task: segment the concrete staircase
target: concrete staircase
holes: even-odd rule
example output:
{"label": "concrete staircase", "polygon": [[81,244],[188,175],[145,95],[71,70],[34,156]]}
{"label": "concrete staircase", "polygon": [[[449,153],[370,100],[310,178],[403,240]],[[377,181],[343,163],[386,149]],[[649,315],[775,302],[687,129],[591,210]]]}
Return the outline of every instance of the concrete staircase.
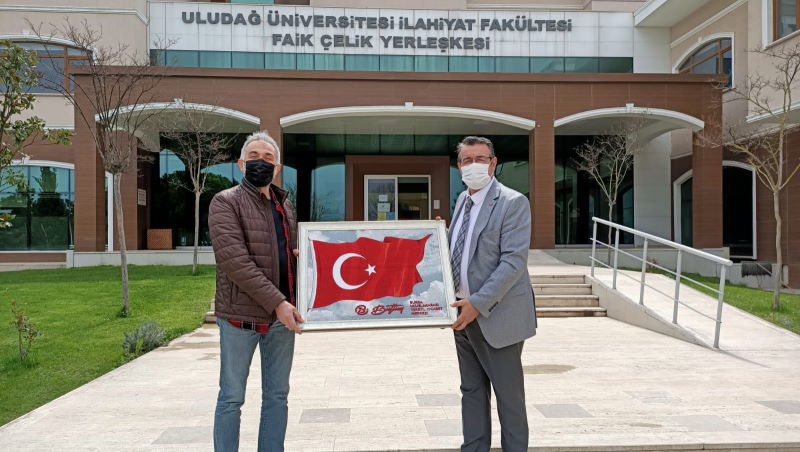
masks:
{"label": "concrete staircase", "polygon": [[537,317],[583,317],[606,316],[606,309],[599,306],[599,297],[592,294],[591,285],[586,283],[584,275],[565,275],[535,275],[530,277],[536,299]]}
{"label": "concrete staircase", "polygon": [[216,323],[215,308],[215,304],[213,298],[210,303],[210,310],[206,313],[204,323],[212,323],[210,324]]}

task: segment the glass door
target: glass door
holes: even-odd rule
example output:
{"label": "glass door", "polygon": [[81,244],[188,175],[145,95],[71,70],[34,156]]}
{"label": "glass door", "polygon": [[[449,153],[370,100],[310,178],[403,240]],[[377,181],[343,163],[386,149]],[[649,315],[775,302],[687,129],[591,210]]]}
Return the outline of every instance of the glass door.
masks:
{"label": "glass door", "polygon": [[411,175],[407,176],[393,175],[365,175],[364,208],[365,220],[370,221],[403,220],[425,220],[430,219],[430,175]]}

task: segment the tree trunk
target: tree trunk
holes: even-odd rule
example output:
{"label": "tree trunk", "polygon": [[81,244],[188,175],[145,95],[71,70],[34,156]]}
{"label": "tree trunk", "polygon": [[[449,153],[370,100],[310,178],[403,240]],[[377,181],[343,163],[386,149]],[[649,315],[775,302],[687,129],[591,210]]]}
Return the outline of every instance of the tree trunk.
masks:
{"label": "tree trunk", "polygon": [[780,307],[780,294],[782,283],[782,248],[781,244],[782,226],[780,211],[779,197],[780,193],[779,191],[773,191],[773,207],[776,224],[775,244],[776,250],[776,263],[773,269],[773,280],[774,284],[773,291],[773,310],[778,310]]}
{"label": "tree trunk", "polygon": [[193,259],[192,274],[195,275],[197,271],[198,261],[199,236],[200,206],[200,198],[201,194],[199,191],[195,191],[194,216],[194,246]]}
{"label": "tree trunk", "polygon": [[121,173],[113,174],[114,205],[117,222],[118,242],[120,254],[120,263],[122,286],[122,291],[123,313],[126,317],[130,315],[128,281],[127,255],[124,226],[123,211],[121,192]]}

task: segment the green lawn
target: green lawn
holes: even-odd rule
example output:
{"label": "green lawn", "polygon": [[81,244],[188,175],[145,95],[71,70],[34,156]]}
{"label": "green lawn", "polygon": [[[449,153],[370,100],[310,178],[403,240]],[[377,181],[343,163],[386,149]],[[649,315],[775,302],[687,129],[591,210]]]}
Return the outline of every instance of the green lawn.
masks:
{"label": "green lawn", "polygon": [[[131,317],[125,318],[119,316],[121,305],[119,267],[102,267],[12,272],[0,272],[0,389],[0,426],[121,365],[125,360],[121,346],[124,332],[129,332],[148,320],[156,320],[171,339],[195,329],[201,324],[214,292],[214,266],[202,266],[195,277],[191,275],[191,267],[130,266],[130,281]],[[11,325],[11,301],[17,301],[44,335],[33,344],[32,365],[23,366],[19,363],[17,332]]]}
{"label": "green lawn", "polygon": [[[724,301],[730,304],[788,330],[800,335],[800,295],[786,294],[781,294],[780,309],[776,311],[772,310],[773,292],[726,283]],[[711,287],[718,288],[719,282],[718,278],[706,277],[691,273],[682,274]],[[683,279],[682,283],[710,295],[716,299],[717,294],[707,288]],[[673,279],[674,275],[660,270],[653,271]],[[622,267],[623,270],[639,272],[641,268]]]}
{"label": "green lawn", "polygon": [[[776,311],[772,310],[773,292],[730,284],[726,284],[724,301],[730,304],[795,333],[800,335],[800,295],[786,294],[781,294],[780,302],[781,308]],[[687,274],[687,276],[712,287],[718,287],[719,282],[717,278],[700,276],[696,274]],[[717,295],[706,288],[684,280],[684,283],[696,289],[706,293],[716,298]]]}

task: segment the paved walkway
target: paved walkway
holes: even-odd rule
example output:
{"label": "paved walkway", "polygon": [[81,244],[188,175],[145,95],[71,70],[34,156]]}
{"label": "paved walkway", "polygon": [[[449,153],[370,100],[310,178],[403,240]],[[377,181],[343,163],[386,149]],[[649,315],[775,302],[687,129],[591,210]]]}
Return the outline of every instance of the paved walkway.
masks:
{"label": "paved walkway", "polygon": [[[537,336],[526,343],[523,355],[532,450],[584,451],[589,450],[746,450],[759,445],[764,450],[800,450],[800,336],[778,331],[758,319],[742,320],[736,342],[722,353],[607,318],[541,318]],[[297,339],[286,447],[288,451],[419,450],[454,450],[460,443],[459,381],[452,332],[443,329],[318,332],[305,334]],[[34,411],[0,429],[0,451],[45,450],[120,450],[211,451],[211,436],[219,363],[217,326],[209,325],[178,339]],[[242,451],[254,450],[259,408],[259,370],[256,358],[252,369],[247,401],[243,409]],[[499,422],[494,418],[495,444],[499,447]],[[546,263],[535,269],[542,273]]]}

